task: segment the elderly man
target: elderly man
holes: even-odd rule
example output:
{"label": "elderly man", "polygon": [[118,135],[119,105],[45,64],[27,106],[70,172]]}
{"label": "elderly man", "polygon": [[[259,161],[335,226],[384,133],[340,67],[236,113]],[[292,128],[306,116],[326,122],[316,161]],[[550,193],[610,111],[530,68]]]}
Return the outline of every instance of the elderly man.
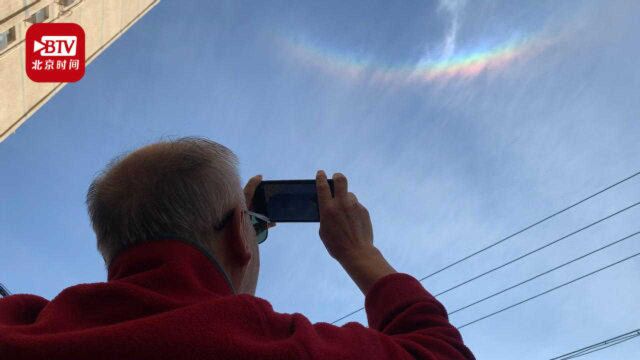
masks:
{"label": "elderly man", "polygon": [[373,233],[368,211],[348,189],[347,179],[342,174],[334,174],[334,196],[330,192],[326,176],[322,170],[316,174],[320,216],[319,235],[330,255],[338,261],[364,294],[369,328],[353,322],[339,327],[324,323],[312,324],[304,315],[275,313],[268,301],[254,297],[260,264],[258,243],[265,239],[270,224],[261,215],[251,212],[251,198],[261,178],[257,176],[250,179],[243,192],[239,180],[236,156],[224,146],[202,138],[184,138],[149,145],[114,161],[92,182],[87,195],[88,210],[97,238],[97,245],[108,269],[108,282],[76,285],[66,289],[50,301],[34,295],[12,295],[0,300],[0,359],[410,359],[474,359],[473,355],[464,344],[459,333],[448,321],[445,308],[410,275],[397,273],[373,244]]}

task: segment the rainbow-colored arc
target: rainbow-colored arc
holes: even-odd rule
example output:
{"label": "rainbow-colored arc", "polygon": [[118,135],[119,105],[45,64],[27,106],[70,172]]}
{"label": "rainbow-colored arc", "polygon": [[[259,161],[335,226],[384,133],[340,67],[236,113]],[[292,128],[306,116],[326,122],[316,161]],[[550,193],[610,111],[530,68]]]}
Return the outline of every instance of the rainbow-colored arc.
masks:
{"label": "rainbow-colored arc", "polygon": [[449,80],[455,78],[472,78],[486,71],[502,69],[516,60],[526,57],[538,52],[548,45],[548,41],[542,41],[538,38],[514,39],[492,47],[464,53],[459,53],[449,57],[435,60],[427,59],[420,60],[416,64],[396,65],[386,65],[380,64],[370,58],[357,56],[318,46],[312,42],[305,39],[295,39],[288,37],[279,42],[290,55],[302,62],[337,76],[355,79],[367,77],[375,81],[388,82],[429,82],[439,80]]}

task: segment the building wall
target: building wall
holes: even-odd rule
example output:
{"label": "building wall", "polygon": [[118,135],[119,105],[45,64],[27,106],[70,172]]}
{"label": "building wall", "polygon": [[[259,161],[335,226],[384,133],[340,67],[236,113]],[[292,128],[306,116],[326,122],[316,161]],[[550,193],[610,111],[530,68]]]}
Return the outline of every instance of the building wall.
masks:
{"label": "building wall", "polygon": [[33,113],[63,87],[64,83],[35,83],[26,76],[25,65],[25,32],[31,24],[28,19],[41,9],[48,7],[48,18],[42,22],[71,22],[80,24],[85,31],[86,45],[85,57],[88,64],[149,10],[159,2],[159,0],[10,0],[0,0],[0,35],[10,30],[16,39],[7,44],[4,37],[0,36],[0,142],[14,132]]}

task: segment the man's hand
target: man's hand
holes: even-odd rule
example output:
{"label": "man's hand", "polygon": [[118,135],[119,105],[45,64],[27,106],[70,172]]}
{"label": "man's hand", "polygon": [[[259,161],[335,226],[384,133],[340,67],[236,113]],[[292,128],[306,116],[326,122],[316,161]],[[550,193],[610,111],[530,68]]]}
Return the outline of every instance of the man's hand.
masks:
{"label": "man's hand", "polygon": [[393,268],[388,264],[380,252],[373,245],[373,233],[372,226],[368,211],[364,206],[359,203],[355,195],[348,191],[348,182],[346,177],[339,173],[333,174],[334,186],[334,197],[332,197],[329,185],[324,171],[317,171],[316,182],[320,216],[320,225],[319,234],[330,255],[343,266],[365,295],[373,284],[382,277],[395,272]]}
{"label": "man's hand", "polygon": [[333,174],[334,188],[334,197],[332,197],[327,179],[323,171],[319,171],[316,177],[320,218],[319,234],[330,255],[335,259],[340,261],[359,256],[363,253],[368,252],[373,248],[373,233],[372,226],[368,211],[364,206],[359,203],[355,195],[348,191],[348,182],[346,177],[340,173]]}
{"label": "man's hand", "polygon": [[[249,179],[243,190],[245,198],[246,204],[248,210],[253,211],[253,199],[256,189],[262,180],[262,175],[256,175]],[[272,222],[268,224],[268,228],[276,226],[276,223]]]}

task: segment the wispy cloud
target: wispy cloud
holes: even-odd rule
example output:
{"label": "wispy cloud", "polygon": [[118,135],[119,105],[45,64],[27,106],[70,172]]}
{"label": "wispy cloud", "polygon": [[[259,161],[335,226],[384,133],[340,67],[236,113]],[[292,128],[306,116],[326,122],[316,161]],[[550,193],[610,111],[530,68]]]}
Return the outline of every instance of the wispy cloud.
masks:
{"label": "wispy cloud", "polygon": [[456,48],[456,43],[459,27],[459,15],[466,3],[466,0],[440,0],[439,9],[441,11],[447,12],[451,18],[451,22],[447,31],[442,48],[441,58],[444,59],[450,58],[455,52]]}

